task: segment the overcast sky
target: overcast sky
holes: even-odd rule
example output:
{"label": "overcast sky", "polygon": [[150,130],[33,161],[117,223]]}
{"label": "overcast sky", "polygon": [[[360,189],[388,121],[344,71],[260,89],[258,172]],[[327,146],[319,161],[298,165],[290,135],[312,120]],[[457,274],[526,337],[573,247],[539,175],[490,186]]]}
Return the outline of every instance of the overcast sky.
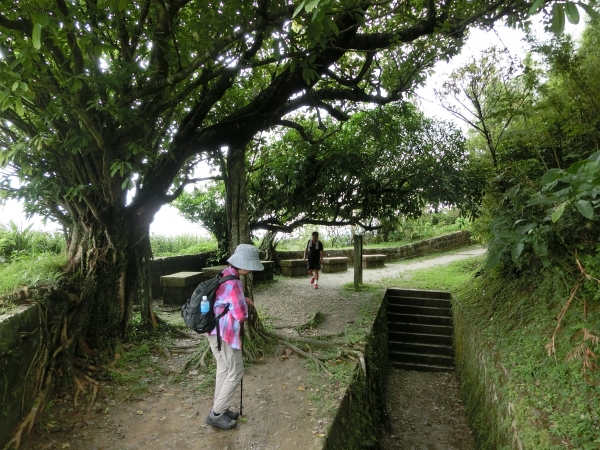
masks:
{"label": "overcast sky", "polygon": [[[415,93],[422,99],[417,101],[427,116],[434,116],[455,122],[464,129],[464,125],[460,123],[448,112],[436,104],[433,88],[440,85],[448,73],[464,64],[472,56],[477,56],[481,51],[494,45],[507,48],[514,56],[523,56],[524,45],[522,41],[524,33],[501,26],[492,31],[471,30],[466,44],[461,53],[452,59],[449,63],[441,62],[436,65],[434,75],[428,79],[426,86],[418,89]],[[174,207],[165,204],[157,214],[151,228],[151,232],[164,235],[195,234],[208,236],[206,230],[182,218]],[[0,206],[0,223],[5,224],[12,220],[24,227],[33,222],[36,229],[55,230],[61,230],[58,225],[49,223],[44,226],[40,218],[36,216],[30,220],[26,220],[23,213],[21,203],[14,201],[8,201],[5,206]],[[567,23],[567,31],[576,35],[583,30],[583,23],[576,27]],[[541,25],[536,27],[537,33],[543,33]]]}

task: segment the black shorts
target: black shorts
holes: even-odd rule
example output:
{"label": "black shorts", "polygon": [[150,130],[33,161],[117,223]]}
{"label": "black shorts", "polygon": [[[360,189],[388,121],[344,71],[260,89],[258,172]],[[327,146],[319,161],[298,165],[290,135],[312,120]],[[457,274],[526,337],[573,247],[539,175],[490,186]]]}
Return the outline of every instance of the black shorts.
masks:
{"label": "black shorts", "polygon": [[315,260],[313,261],[309,259],[308,262],[307,266],[307,270],[319,270],[321,269],[321,265],[319,260]]}

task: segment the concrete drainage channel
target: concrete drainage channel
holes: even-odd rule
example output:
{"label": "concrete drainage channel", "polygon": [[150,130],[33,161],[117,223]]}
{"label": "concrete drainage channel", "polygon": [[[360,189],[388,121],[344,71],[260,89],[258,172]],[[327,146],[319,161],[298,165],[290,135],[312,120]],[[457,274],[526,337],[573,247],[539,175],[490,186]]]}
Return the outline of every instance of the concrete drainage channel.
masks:
{"label": "concrete drainage channel", "polygon": [[336,450],[370,449],[389,450],[394,449],[471,450],[475,448],[473,436],[467,421],[457,378],[455,374],[451,294],[446,292],[390,288],[386,292],[367,339],[365,350],[365,364],[362,368],[357,364],[356,374],[343,399],[325,442],[315,445],[315,449]]}

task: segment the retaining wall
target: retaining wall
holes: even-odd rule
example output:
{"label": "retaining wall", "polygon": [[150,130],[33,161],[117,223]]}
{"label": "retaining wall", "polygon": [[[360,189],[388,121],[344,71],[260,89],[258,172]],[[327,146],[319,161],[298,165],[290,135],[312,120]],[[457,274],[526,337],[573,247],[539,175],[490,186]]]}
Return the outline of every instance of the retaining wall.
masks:
{"label": "retaining wall", "polygon": [[[469,231],[464,230],[398,247],[363,248],[363,254],[385,254],[387,257],[386,261],[408,259],[423,256],[428,254],[442,252],[460,248],[474,244]],[[354,249],[324,249],[324,257],[338,257],[342,256],[350,258],[349,265],[354,263]],[[278,260],[299,259],[303,258],[303,250],[301,251],[277,251]]]}
{"label": "retaining wall", "polygon": [[36,375],[41,371],[46,360],[42,357],[43,351],[43,331],[41,310],[38,304],[25,307],[21,306],[13,314],[0,316],[0,449],[11,439],[15,429],[29,411],[38,392],[38,383]]}
{"label": "retaining wall", "polygon": [[355,375],[342,400],[328,434],[327,440],[319,448],[326,450],[356,450],[375,449],[379,448],[378,439],[383,427],[388,423],[385,402],[385,390],[389,365],[387,345],[387,304],[384,297],[374,318],[371,330],[366,339],[364,366],[360,363],[355,364]]}
{"label": "retaining wall", "polygon": [[500,354],[494,350],[493,343],[486,341],[477,326],[466,315],[464,306],[454,298],[453,305],[455,360],[456,370],[460,383],[469,423],[475,434],[479,449],[522,449],[550,448],[551,439],[548,432],[537,430],[546,437],[548,445],[539,446],[541,442],[531,445],[527,444],[526,431],[520,428],[519,423],[529,422],[534,423],[535,418],[530,410],[524,410],[519,403],[519,394],[511,392],[515,387],[510,385],[511,375],[509,369],[502,364]]}

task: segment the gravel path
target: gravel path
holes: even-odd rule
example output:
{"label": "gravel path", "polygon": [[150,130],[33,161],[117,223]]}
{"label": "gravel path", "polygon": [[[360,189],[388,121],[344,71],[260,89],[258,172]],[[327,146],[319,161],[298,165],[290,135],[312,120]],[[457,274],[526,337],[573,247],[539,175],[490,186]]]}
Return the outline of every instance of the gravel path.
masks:
{"label": "gravel path", "polygon": [[[296,335],[295,327],[305,323],[318,311],[324,313],[325,321],[314,334],[340,334],[357,316],[357,311],[363,302],[364,296],[370,293],[346,291],[340,289],[344,284],[353,282],[354,272],[351,267],[347,272],[330,274],[320,274],[319,289],[314,289],[309,283],[309,277],[290,278],[278,276],[275,282],[258,286],[254,293],[254,301],[265,323],[281,330],[281,334]],[[363,271],[363,282],[367,284],[375,283],[387,278],[393,279],[406,272],[445,265],[454,261],[470,258],[485,253],[485,248],[473,246],[425,259],[400,261],[389,263],[383,268]]]}

